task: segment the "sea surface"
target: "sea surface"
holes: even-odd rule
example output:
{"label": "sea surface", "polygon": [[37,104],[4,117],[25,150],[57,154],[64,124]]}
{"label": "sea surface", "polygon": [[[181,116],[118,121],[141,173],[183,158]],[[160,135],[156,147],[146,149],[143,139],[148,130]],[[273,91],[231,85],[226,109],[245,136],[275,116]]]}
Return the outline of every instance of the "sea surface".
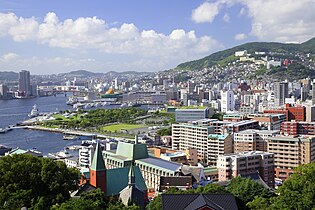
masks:
{"label": "sea surface", "polygon": [[[0,100],[0,128],[6,127],[10,125],[14,125],[29,118],[28,115],[31,111],[33,106],[36,104],[40,112],[53,112],[65,110],[73,108],[70,106],[66,105],[66,98],[64,94],[59,95],[46,97],[41,97],[29,99]],[[0,144],[13,148],[18,147],[22,149],[31,149],[35,148],[40,151],[45,155],[49,153],[54,153],[64,149],[64,147],[82,143],[79,141],[66,141],[62,139],[63,135],[59,133],[55,133],[29,130],[25,129],[15,129],[4,134],[0,134]]]}
{"label": "sea surface", "polygon": [[[40,113],[47,112],[56,112],[63,111],[68,109],[72,110],[72,106],[66,105],[66,99],[67,97],[63,94],[58,94],[60,95],[45,97],[41,97],[29,99],[0,100],[0,128],[4,128],[10,125],[15,125],[19,122],[29,119],[28,115],[31,111],[33,106],[36,105]],[[50,132],[21,129],[15,129],[4,134],[0,134],[0,145],[4,145],[9,147],[14,148],[18,147],[22,149],[36,149],[46,155],[49,153],[54,153],[58,152],[62,150],[68,146],[81,144],[81,141],[77,140],[63,140],[63,134],[59,133],[54,133]],[[109,109],[114,108],[119,108],[121,105],[109,105],[101,108]],[[146,106],[144,105],[140,108],[147,109],[155,109],[157,106]]]}

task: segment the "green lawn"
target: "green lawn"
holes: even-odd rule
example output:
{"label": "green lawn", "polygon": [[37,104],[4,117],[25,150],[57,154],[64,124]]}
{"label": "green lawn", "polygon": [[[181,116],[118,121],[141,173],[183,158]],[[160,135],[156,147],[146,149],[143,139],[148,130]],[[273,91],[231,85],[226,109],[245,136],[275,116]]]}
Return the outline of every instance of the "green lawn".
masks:
{"label": "green lawn", "polygon": [[117,124],[106,126],[103,127],[103,130],[114,132],[116,131],[119,132],[121,130],[130,130],[140,128],[146,127],[145,125],[133,124],[128,124],[120,123],[122,124]]}
{"label": "green lawn", "polygon": [[64,121],[69,121],[73,119],[75,119],[80,120],[81,116],[82,115],[78,115],[72,116],[68,118],[65,117],[60,114],[56,114],[52,116],[56,119],[58,118],[63,120]]}

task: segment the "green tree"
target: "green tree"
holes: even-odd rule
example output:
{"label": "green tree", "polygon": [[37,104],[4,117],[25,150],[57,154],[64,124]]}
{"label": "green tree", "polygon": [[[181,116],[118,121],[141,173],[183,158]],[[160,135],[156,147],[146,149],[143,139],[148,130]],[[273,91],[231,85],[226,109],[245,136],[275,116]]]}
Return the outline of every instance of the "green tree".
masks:
{"label": "green tree", "polygon": [[255,198],[255,196],[259,196],[265,198],[269,198],[273,196],[273,194],[262,185],[248,178],[236,177],[234,178],[233,178],[228,186],[227,190],[231,193],[237,198],[239,207],[242,209],[247,209],[246,204],[249,202],[253,201]]}
{"label": "green tree", "polygon": [[311,163],[309,164],[303,165],[296,168],[293,174],[284,182],[282,186],[278,188],[277,194],[280,195],[272,199],[273,208],[276,209],[315,209],[315,163]]}
{"label": "green tree", "polygon": [[166,128],[159,129],[157,132],[157,135],[162,136],[168,136],[172,134],[172,128],[170,127]]}
{"label": "green tree", "polygon": [[269,205],[271,205],[270,200],[269,198],[259,197],[261,196],[255,196],[254,200],[251,201],[246,204],[246,205],[249,209],[256,210],[270,210],[273,208]]}
{"label": "green tree", "polygon": [[221,120],[222,122],[223,118],[223,113],[218,112],[214,114],[211,118]]}
{"label": "green tree", "polygon": [[94,191],[84,193],[77,199],[72,199],[60,205],[56,205],[51,208],[51,210],[86,210],[93,209],[98,210],[105,209],[106,207],[105,194],[99,188]]}
{"label": "green tree", "polygon": [[[77,190],[77,184],[79,177],[79,172],[74,169],[68,169],[64,163],[59,161],[55,161],[51,159],[34,157],[30,155],[15,155],[11,156],[6,156],[0,159],[0,206],[4,206],[8,209],[17,209],[22,207],[35,208],[40,209],[58,203],[62,203],[70,198],[69,191]],[[14,204],[15,208],[11,208]]]}
{"label": "green tree", "polygon": [[195,189],[194,193],[200,193],[207,194],[207,193],[211,194],[215,194],[228,193],[228,192],[225,188],[225,187],[215,184],[209,184],[203,187],[199,187]]}

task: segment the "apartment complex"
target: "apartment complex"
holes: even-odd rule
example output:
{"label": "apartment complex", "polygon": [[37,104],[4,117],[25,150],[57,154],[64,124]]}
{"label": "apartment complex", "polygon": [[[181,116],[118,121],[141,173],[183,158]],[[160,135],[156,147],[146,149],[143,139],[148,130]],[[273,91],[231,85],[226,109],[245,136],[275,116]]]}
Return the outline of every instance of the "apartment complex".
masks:
{"label": "apartment complex", "polygon": [[219,155],[217,160],[218,176],[219,181],[226,181],[238,176],[244,176],[252,174],[258,172],[263,181],[270,187],[274,188],[274,156],[272,153],[259,151],[254,151],[250,152],[246,152],[235,154]]}
{"label": "apartment complex", "polygon": [[227,134],[218,134],[214,133],[214,128],[213,126],[193,124],[173,124],[172,127],[173,138],[172,145],[172,149],[182,150],[182,151],[188,148],[197,148],[198,159],[203,162],[215,165],[216,161],[217,154],[225,154],[233,152],[233,140],[231,135]]}
{"label": "apartment complex", "polygon": [[315,122],[301,122],[291,121],[289,122],[283,122],[281,126],[281,134],[288,135],[295,135],[299,134],[308,135],[315,135]]}
{"label": "apartment complex", "polygon": [[249,129],[247,130],[241,131],[237,133],[234,133],[234,153],[237,153],[249,151],[267,151],[267,140],[268,138],[280,133],[279,129],[274,131],[272,130],[259,130]]}
{"label": "apartment complex", "polygon": [[276,135],[276,136],[268,138],[268,144],[267,149],[269,153],[274,153],[275,173],[276,177],[285,180],[293,173],[293,169],[298,166],[302,164],[306,164],[308,163],[315,162],[315,136],[288,136]]}

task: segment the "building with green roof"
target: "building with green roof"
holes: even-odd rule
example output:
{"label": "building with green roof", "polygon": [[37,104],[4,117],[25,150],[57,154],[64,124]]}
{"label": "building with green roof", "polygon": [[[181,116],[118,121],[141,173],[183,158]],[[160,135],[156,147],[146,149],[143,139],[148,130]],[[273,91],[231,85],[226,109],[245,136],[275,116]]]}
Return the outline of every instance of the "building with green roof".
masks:
{"label": "building with green roof", "polygon": [[139,168],[141,172],[146,184],[148,188],[153,188],[154,190],[158,190],[159,182],[161,176],[175,176],[179,174],[181,170],[181,164],[176,163],[149,156],[146,144],[139,144],[136,139],[135,143],[118,142],[117,150],[111,151],[104,151],[103,154],[105,159],[106,167],[111,169],[116,168],[130,167],[134,162],[135,167]]}
{"label": "building with green roof", "polygon": [[97,142],[97,145],[94,154],[92,163],[90,167],[89,171],[83,168],[81,173],[87,181],[84,185],[81,186],[79,190],[72,194],[72,196],[80,196],[82,192],[95,190],[96,188],[100,188],[104,192],[106,196],[119,196],[122,190],[129,186],[129,172],[131,169],[134,183],[137,187],[138,191],[142,191],[142,199],[146,200],[144,195],[148,194],[147,193],[147,187],[140,170],[138,166],[133,166],[132,164],[128,167],[115,168],[109,169],[106,168],[102,153],[101,148]]}

